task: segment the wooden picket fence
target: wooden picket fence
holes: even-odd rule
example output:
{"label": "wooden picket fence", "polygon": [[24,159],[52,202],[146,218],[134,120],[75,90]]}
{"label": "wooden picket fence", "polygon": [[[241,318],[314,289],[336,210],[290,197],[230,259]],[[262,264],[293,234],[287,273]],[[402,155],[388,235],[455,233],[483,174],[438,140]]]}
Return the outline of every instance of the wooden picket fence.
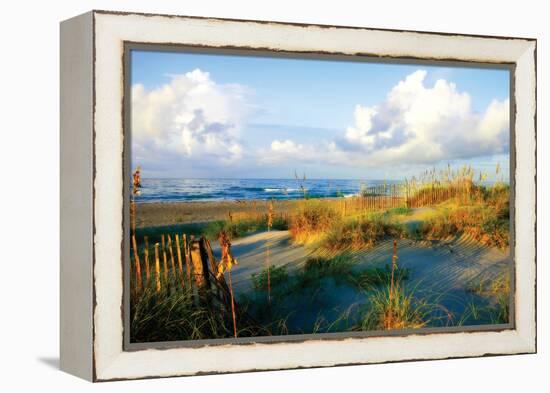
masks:
{"label": "wooden picket fence", "polygon": [[355,214],[364,211],[384,210],[403,207],[412,208],[416,208],[426,206],[432,206],[450,199],[456,198],[461,201],[465,202],[478,195],[476,193],[478,189],[471,181],[466,180],[461,182],[445,183],[437,181],[429,182],[407,181],[402,183],[388,184],[384,184],[362,188],[360,194],[356,196],[342,199],[340,203],[343,215]]}
{"label": "wooden picket fence", "polygon": [[219,262],[215,257],[209,240],[205,237],[195,238],[191,235],[188,239],[186,234],[178,235],[162,234],[158,243],[150,244],[148,236],[144,236],[143,241],[139,247],[135,234],[131,236],[132,258],[130,271],[132,276],[130,280],[132,295],[138,297],[148,288],[152,288],[159,293],[164,290],[177,291],[190,291],[197,302],[226,308],[227,312],[235,314],[237,305],[233,297],[233,290],[227,283],[223,274],[217,274]]}

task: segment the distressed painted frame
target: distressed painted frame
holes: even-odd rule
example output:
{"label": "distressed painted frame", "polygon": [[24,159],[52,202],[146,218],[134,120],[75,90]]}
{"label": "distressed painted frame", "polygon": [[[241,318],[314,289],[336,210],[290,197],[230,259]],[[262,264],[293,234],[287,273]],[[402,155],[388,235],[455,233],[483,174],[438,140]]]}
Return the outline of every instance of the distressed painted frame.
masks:
{"label": "distressed painted frame", "polygon": [[[536,353],[536,40],[313,25],[93,11],[62,23],[61,28],[61,305],[61,368],[67,371],[93,381],[311,367],[526,353]],[[312,338],[305,341],[237,344],[226,343],[214,346],[157,348],[142,349],[126,347],[124,343],[124,256],[126,251],[124,231],[124,60],[125,46],[132,43],[216,48],[227,50],[258,50],[309,55],[367,56],[384,60],[436,60],[498,64],[507,64],[513,67],[513,125],[516,133],[515,144],[511,148],[515,153],[515,189],[522,192],[513,193],[515,241],[513,248],[515,262],[515,313],[512,327],[497,331],[453,331],[373,337],[339,337],[336,341]]]}

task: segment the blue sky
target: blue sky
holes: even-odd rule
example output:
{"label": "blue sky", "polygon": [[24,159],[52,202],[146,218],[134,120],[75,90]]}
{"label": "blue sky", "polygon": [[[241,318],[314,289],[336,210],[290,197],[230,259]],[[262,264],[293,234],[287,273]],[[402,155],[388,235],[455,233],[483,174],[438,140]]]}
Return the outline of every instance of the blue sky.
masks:
{"label": "blue sky", "polygon": [[[289,178],[296,170],[309,172],[311,177],[352,178],[399,178],[424,168],[452,163],[458,165],[466,163],[482,168],[491,166],[498,160],[506,169],[508,158],[508,144],[504,110],[509,96],[509,71],[501,69],[442,67],[413,64],[397,64],[204,54],[175,52],[132,51],[131,80],[133,88],[133,101],[140,111],[133,118],[135,133],[132,160],[142,162],[144,174],[156,177],[254,177]],[[485,135],[483,140],[472,140],[471,135]],[[427,146],[430,154],[422,152],[421,146]],[[424,101],[435,109],[422,107]],[[177,145],[182,138],[186,139],[183,146]],[[231,151],[231,157],[224,157],[226,151]]]}

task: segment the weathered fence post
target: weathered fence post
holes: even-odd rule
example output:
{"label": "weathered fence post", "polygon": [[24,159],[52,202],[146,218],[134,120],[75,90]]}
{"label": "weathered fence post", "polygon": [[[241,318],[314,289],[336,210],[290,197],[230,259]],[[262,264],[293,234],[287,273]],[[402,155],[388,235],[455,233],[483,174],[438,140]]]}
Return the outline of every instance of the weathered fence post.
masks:
{"label": "weathered fence post", "polygon": [[[208,259],[209,259],[211,272],[215,275],[217,274],[218,270],[218,265],[213,254],[213,253],[210,242],[208,239],[204,238],[204,246],[207,253]],[[218,296],[220,296],[220,289],[216,282],[215,285]]]}
{"label": "weathered fence post", "polygon": [[210,242],[209,240],[205,238],[200,238],[202,239],[200,240],[204,242],[204,247],[206,251],[210,264],[211,271],[215,274],[216,273],[218,268],[217,265],[216,261],[214,257]]}
{"label": "weathered fence post", "polygon": [[142,285],[141,266],[135,235],[134,233],[132,236],[132,242],[134,253],[134,259],[136,270],[136,284],[137,290],[141,290]]}
{"label": "weathered fence post", "polygon": [[193,269],[195,281],[198,289],[199,296],[201,300],[207,300],[207,295],[210,284],[208,267],[206,259],[208,258],[206,251],[203,244],[205,239],[201,238],[201,240],[193,240],[191,243],[191,260],[193,265]]}
{"label": "weathered fence post", "polygon": [[176,272],[175,262],[173,253],[171,237],[168,233],[168,247],[170,255],[171,265],[172,271],[172,275],[175,276],[177,275]]}
{"label": "weathered fence post", "polygon": [[145,269],[146,275],[147,285],[149,284],[150,278],[149,256],[149,248],[148,237],[146,236],[145,235],[144,240],[145,245],[144,256]]}
{"label": "weathered fence post", "polygon": [[168,274],[167,261],[167,257],[165,245],[165,237],[163,233],[161,236],[162,246],[163,262],[164,276],[165,282],[168,282]]}
{"label": "weathered fence post", "polygon": [[176,256],[177,254],[178,265],[182,287],[184,287],[184,278],[182,261],[180,243],[179,238],[179,234],[175,234],[175,238],[177,251]]}
{"label": "weathered fence post", "polygon": [[193,286],[191,276],[191,265],[190,261],[189,244],[188,245],[186,234],[183,234],[182,237],[183,242],[184,252],[186,263],[187,273],[187,277],[190,290],[191,288],[192,290]]}
{"label": "weathered fence post", "polygon": [[159,249],[159,243],[155,243],[154,247],[155,253],[155,271],[156,287],[156,291],[160,293],[161,288],[160,273],[160,267],[159,252],[158,247]]}

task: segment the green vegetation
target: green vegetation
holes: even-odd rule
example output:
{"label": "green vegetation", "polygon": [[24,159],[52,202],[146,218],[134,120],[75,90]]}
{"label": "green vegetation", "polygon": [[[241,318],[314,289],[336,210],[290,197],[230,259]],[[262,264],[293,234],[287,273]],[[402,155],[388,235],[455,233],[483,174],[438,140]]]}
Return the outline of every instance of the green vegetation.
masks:
{"label": "green vegetation", "polygon": [[[358,286],[365,289],[369,289],[373,287],[390,283],[391,279],[391,269],[389,265],[385,265],[384,268],[368,268],[363,270],[357,274],[355,281]],[[398,266],[394,272],[394,279],[400,282],[409,279],[410,270],[406,268],[400,268]]]}
{"label": "green vegetation", "polygon": [[268,270],[269,272],[270,284],[272,287],[276,287],[283,283],[287,281],[288,277],[287,267],[283,265],[284,266],[271,266],[262,270],[259,274],[251,274],[252,283],[254,290],[258,291],[262,290],[266,290],[268,286]]}
{"label": "green vegetation", "polygon": [[422,298],[418,299],[413,296],[414,292],[409,292],[400,284],[397,282],[392,291],[390,286],[385,286],[381,288],[373,290],[368,296],[368,300],[367,304],[362,311],[360,322],[356,325],[355,330],[369,331],[376,330],[403,329],[415,329],[424,327],[429,325],[434,310],[437,306]]}
{"label": "green vegetation", "polygon": [[394,208],[387,210],[386,214],[389,215],[403,215],[407,216],[412,214],[413,213],[413,209],[408,207],[396,207],[398,208]]}
{"label": "green vegetation", "polygon": [[[153,244],[161,241],[161,234],[172,236],[183,233],[197,237],[204,236],[211,240],[217,240],[219,233],[223,230],[233,239],[243,237],[257,232],[267,230],[267,217],[263,217],[259,219],[225,220],[195,223],[179,224],[154,227],[136,228],[136,237],[139,243],[146,235],[149,239],[149,243]],[[288,230],[288,225],[287,221],[280,217],[274,217],[271,229],[276,230]]]}
{"label": "green vegetation", "polygon": [[479,307],[474,303],[470,303],[463,318],[466,319],[470,318],[474,320],[488,320],[495,324],[508,323],[510,315],[510,284],[511,274],[508,269],[504,269],[495,278],[485,278],[479,279],[472,283],[467,289],[470,292],[488,300],[488,305]]}
{"label": "green vegetation", "polygon": [[[206,237],[212,240],[216,239],[221,231],[224,231],[232,239],[243,237],[259,231],[267,231],[267,216],[260,219],[255,219],[215,221],[211,222],[204,228],[203,233]],[[288,225],[286,221],[279,217],[273,217],[272,229],[277,230],[284,230],[288,229]]]}
{"label": "green vegetation", "polygon": [[[233,333],[231,314],[215,312],[208,306],[204,304],[197,304],[191,291],[187,290],[171,290],[169,286],[164,286],[160,292],[156,292],[153,279],[150,284],[144,288],[139,297],[133,296],[130,304],[131,326],[131,342],[153,342],[177,340],[193,340],[232,337]],[[251,334],[250,328],[248,327],[241,334]],[[172,286],[180,284],[172,281]],[[243,323],[238,326],[247,326]]]}
{"label": "green vegetation", "polygon": [[199,237],[203,234],[209,223],[206,222],[202,223],[194,223],[170,225],[153,227],[137,228],[136,231],[136,239],[140,245],[145,236],[147,236],[150,244],[161,242],[161,236],[168,234],[172,236],[176,234],[181,234],[185,233],[189,236],[191,235]]}

